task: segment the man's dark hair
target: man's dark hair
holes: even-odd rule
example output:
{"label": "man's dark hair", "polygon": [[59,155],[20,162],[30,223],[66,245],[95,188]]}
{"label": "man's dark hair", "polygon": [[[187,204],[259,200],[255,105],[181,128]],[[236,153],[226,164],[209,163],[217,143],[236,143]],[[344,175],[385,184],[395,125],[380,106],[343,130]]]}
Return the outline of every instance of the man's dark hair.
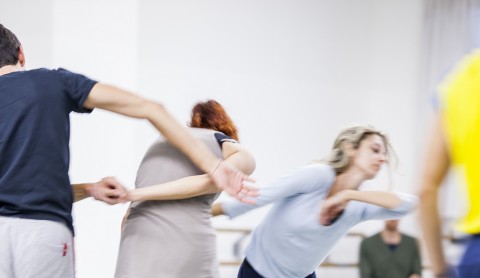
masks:
{"label": "man's dark hair", "polygon": [[21,44],[15,35],[10,30],[6,28],[0,23],[0,67],[8,65],[16,65],[18,62],[18,56]]}

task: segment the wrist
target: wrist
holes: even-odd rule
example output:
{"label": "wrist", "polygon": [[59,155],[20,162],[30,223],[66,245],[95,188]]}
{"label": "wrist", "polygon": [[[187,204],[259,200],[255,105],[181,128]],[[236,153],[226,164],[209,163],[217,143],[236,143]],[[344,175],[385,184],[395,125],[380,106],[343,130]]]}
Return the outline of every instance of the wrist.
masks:
{"label": "wrist", "polygon": [[127,194],[129,195],[127,197],[128,201],[133,201],[131,202],[138,201],[142,201],[142,195],[140,191],[140,189],[132,189],[134,190],[129,190]]}
{"label": "wrist", "polygon": [[89,197],[93,197],[94,195],[94,187],[95,183],[87,183],[89,184],[85,184],[83,188],[85,195]]}
{"label": "wrist", "polygon": [[336,194],[339,199],[340,197],[342,201],[349,201],[353,198],[353,194],[356,193],[352,190],[349,190],[348,189],[340,191]]}
{"label": "wrist", "polygon": [[209,171],[208,175],[211,177],[213,176],[220,166],[220,165],[223,161],[222,159],[218,159],[217,162],[216,160],[213,168],[210,168],[213,170]]}

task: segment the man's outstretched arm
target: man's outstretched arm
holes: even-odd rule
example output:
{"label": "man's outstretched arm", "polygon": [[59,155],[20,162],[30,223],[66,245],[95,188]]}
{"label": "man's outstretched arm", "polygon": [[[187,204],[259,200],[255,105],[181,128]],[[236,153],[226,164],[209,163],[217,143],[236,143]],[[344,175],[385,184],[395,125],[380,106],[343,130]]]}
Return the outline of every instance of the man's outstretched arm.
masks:
{"label": "man's outstretched arm", "polygon": [[98,182],[92,183],[72,184],[72,188],[74,196],[74,202],[82,200],[89,197],[93,197],[94,199],[102,201],[112,205],[114,204],[126,202],[127,201],[128,193],[127,189],[119,182],[113,177],[106,177]]}
{"label": "man's outstretched arm", "polygon": [[239,170],[230,163],[219,159],[203,144],[192,136],[187,129],[178,123],[161,104],[148,100],[122,89],[109,85],[97,83],[92,89],[83,106],[90,109],[99,108],[134,118],[145,119],[149,120],[169,142],[190,158],[194,164],[211,177],[217,187],[225,191],[236,198],[242,198],[240,193],[243,188],[243,182],[251,180],[248,176]]}

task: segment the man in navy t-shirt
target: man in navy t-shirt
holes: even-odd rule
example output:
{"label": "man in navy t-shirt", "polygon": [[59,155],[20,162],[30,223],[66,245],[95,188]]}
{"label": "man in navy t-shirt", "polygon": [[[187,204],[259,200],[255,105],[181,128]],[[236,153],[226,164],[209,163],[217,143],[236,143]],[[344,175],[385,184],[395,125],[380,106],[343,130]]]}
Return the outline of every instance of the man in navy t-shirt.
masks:
{"label": "man in navy t-shirt", "polygon": [[79,74],[63,69],[50,70],[46,69],[24,70],[25,58],[21,44],[13,33],[0,24],[0,277],[55,277],[66,278],[74,276],[72,245],[73,226],[71,212],[73,202],[91,196],[111,204],[126,201],[126,190],[113,178],[106,178],[95,184],[77,184],[71,186],[68,174],[69,166],[69,141],[70,131],[69,116],[70,112],[90,113],[95,107],[136,118],[147,119],[175,146],[187,155],[200,169],[209,174],[218,186],[234,196],[241,197],[240,191],[249,189],[243,187],[242,181],[249,178],[227,162],[220,161],[206,147],[191,136],[186,129],[176,122],[160,104],[149,101],[124,90],[98,82]]}

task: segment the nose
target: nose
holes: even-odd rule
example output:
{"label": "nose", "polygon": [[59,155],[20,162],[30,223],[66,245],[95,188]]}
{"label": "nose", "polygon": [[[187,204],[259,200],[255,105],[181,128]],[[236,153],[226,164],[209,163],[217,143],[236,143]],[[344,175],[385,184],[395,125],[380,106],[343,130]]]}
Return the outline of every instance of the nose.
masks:
{"label": "nose", "polygon": [[386,161],[386,154],[383,154],[383,153],[379,155],[379,160],[382,164],[383,163]]}

